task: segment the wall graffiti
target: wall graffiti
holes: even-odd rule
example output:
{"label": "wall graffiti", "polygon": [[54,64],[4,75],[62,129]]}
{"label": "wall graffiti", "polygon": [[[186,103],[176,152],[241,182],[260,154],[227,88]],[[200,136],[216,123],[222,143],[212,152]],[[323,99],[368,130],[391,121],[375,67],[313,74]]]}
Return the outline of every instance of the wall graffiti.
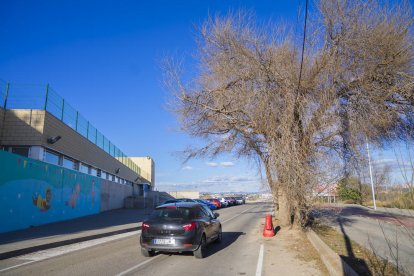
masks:
{"label": "wall graffiti", "polygon": [[0,233],[63,220],[99,213],[101,204],[100,197],[100,192],[102,181],[100,178],[89,175],[36,160],[26,158],[0,150],[0,200],[1,204],[0,209],[0,218],[2,222],[0,225]]}

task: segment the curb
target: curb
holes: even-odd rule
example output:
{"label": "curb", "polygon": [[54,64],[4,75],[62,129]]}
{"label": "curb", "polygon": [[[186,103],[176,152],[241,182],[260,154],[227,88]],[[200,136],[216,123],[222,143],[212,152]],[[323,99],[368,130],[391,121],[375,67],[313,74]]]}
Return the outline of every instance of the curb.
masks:
{"label": "curb", "polygon": [[0,253],[0,260],[8,259],[11,258],[39,251],[58,247],[85,241],[101,238],[129,232],[140,230],[141,226],[130,228],[115,231],[98,234],[81,237],[65,240],[39,245],[10,251],[6,252]]}
{"label": "curb", "polygon": [[309,229],[306,234],[308,239],[319,254],[321,259],[328,271],[330,275],[335,276],[343,276],[341,275],[350,276],[357,276],[358,274],[336,253],[326,244],[325,244],[313,230]]}

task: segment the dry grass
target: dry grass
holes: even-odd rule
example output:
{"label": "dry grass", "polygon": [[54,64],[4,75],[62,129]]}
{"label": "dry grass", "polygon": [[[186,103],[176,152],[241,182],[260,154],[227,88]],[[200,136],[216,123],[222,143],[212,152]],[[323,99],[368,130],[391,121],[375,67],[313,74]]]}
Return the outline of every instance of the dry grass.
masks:
{"label": "dry grass", "polygon": [[350,243],[352,249],[350,253],[347,248],[344,235],[333,228],[325,225],[316,223],[311,227],[325,243],[335,252],[360,275],[401,275],[393,264],[381,258],[377,255],[366,249],[357,243],[351,240]]}
{"label": "dry grass", "polygon": [[324,264],[323,264],[319,254],[302,231],[298,231],[298,233],[297,237],[294,241],[294,248],[297,254],[297,257],[301,260],[305,261],[306,262],[315,262],[315,265],[316,263],[318,269],[322,272],[322,275],[329,275],[329,273],[326,268]]}

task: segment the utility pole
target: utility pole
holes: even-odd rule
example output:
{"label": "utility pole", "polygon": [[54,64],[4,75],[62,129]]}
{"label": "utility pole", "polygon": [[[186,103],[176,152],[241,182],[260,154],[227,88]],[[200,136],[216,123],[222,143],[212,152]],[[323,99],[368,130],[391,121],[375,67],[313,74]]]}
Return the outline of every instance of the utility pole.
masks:
{"label": "utility pole", "polygon": [[370,153],[368,140],[366,137],[366,143],[368,158],[369,167],[370,177],[372,192],[373,202],[374,206],[374,210],[376,210],[376,206],[375,193],[373,181],[372,171],[371,164]]}

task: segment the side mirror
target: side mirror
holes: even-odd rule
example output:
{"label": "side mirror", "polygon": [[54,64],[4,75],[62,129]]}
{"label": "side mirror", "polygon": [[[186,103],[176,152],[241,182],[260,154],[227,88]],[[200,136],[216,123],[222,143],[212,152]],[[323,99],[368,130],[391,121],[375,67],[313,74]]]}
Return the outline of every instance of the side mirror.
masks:
{"label": "side mirror", "polygon": [[217,218],[221,215],[219,213],[214,213],[215,218]]}

